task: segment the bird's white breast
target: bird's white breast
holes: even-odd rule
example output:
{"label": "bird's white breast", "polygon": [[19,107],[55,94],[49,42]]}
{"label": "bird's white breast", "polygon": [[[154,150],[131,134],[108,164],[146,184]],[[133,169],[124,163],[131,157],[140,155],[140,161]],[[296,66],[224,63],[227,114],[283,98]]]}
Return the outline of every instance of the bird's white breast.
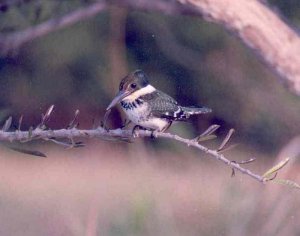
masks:
{"label": "bird's white breast", "polygon": [[[161,131],[162,130],[169,124],[167,120],[164,119],[151,116],[151,112],[147,104],[148,103],[138,104],[136,102],[136,106],[132,109],[127,109],[122,106],[123,111],[125,112],[129,120],[133,122],[134,124],[139,125],[145,128],[155,130]],[[124,99],[123,101],[128,103],[133,101],[128,99]]]}
{"label": "bird's white breast", "polygon": [[132,109],[126,109],[122,107],[123,110],[126,114],[128,118],[129,119],[134,123],[140,125],[141,122],[148,117],[149,113],[148,107],[147,104],[143,103],[143,104],[137,106],[136,108]]}
{"label": "bird's white breast", "polygon": [[143,121],[138,125],[142,125],[140,126],[150,129],[161,131],[167,126],[169,125],[168,121],[164,119],[160,118],[153,117],[149,118],[147,121]]}

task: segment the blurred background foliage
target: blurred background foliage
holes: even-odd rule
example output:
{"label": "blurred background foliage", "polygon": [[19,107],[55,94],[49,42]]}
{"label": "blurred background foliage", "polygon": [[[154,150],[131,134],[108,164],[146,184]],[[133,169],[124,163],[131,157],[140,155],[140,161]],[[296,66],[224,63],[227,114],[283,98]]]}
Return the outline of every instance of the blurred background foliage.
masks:
{"label": "blurred background foliage", "polygon": [[[299,99],[291,94],[275,80],[276,75],[259,60],[253,52],[244,47],[237,38],[227,32],[221,27],[197,18],[185,16],[167,16],[157,13],[145,13],[113,7],[109,10],[104,12],[93,18],[35,40],[16,51],[0,58],[1,99],[0,104],[2,121],[10,114],[16,119],[21,114],[25,114],[25,127],[35,124],[44,110],[51,104],[56,104],[56,113],[51,125],[56,128],[64,126],[77,108],[82,111],[81,120],[82,127],[91,127],[93,119],[101,119],[107,105],[117,91],[119,80],[129,72],[138,68],[145,70],[149,75],[153,84],[174,97],[181,103],[187,105],[204,105],[213,108],[213,115],[192,119],[192,125],[180,128],[198,132],[212,123],[222,124],[221,133],[232,127],[237,130],[239,141],[254,146],[262,151],[274,153],[285,143],[300,131],[299,121],[300,107]],[[0,17],[0,31],[5,33],[25,29],[51,18],[61,16],[79,7],[83,7],[93,2],[80,0],[66,1],[29,0],[21,1],[16,0],[2,2]],[[292,22],[295,28],[299,25],[299,1],[288,1],[274,0],[269,3]],[[112,116],[114,120],[114,128],[121,125],[120,113],[114,112]]]}
{"label": "blurred background foliage", "polygon": [[[92,18],[37,39],[6,55],[0,56],[0,119],[2,123],[12,114],[16,126],[20,115],[24,115],[22,130],[39,123],[41,114],[53,103],[56,107],[49,124],[51,128],[61,128],[66,126],[72,118],[75,110],[80,109],[80,128],[90,128],[101,120],[109,103],[117,91],[120,79],[129,72],[140,68],[147,72],[153,85],[169,94],[185,105],[204,105],[213,109],[213,114],[201,117],[195,117],[188,123],[172,125],[171,131],[187,137],[193,137],[214,123],[222,125],[218,135],[223,137],[229,128],[235,128],[234,142],[243,144],[230,151],[229,160],[244,160],[254,156],[258,161],[246,166],[261,174],[274,163],[299,151],[299,138],[292,139],[300,133],[300,100],[280,84],[280,80],[256,55],[222,27],[195,17],[174,15],[170,16],[152,12],[148,13],[125,9],[114,6]],[[261,185],[246,176],[238,174],[235,178],[230,178],[231,170],[209,158],[203,159],[204,154],[173,142],[162,140],[138,140],[133,144],[127,144],[91,140],[86,148],[67,150],[48,144],[37,147],[48,154],[48,159],[28,158],[21,154],[0,148],[0,235],[216,235],[300,235],[299,220],[300,215],[299,192],[272,185]],[[93,3],[93,0],[0,0],[0,33],[19,31]],[[297,30],[300,24],[300,6],[298,0],[273,0],[268,3]],[[299,181],[299,165],[294,157],[290,164],[280,172],[280,177]],[[117,108],[110,117],[110,127],[119,127],[125,117]],[[215,141],[220,144],[220,138]]]}

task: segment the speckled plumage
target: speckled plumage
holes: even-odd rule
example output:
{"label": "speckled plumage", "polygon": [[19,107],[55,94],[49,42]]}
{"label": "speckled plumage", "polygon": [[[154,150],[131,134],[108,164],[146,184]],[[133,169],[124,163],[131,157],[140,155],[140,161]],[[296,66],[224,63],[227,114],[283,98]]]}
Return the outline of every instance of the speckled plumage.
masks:
{"label": "speckled plumage", "polygon": [[167,126],[168,126],[174,121],[183,121],[189,118],[190,115],[207,113],[211,110],[207,108],[202,108],[184,107],[180,106],[173,98],[162,92],[158,90],[152,92],[141,96],[134,100],[130,100],[127,98],[121,101],[121,105],[124,111],[130,120],[134,123],[142,126],[149,129],[157,130],[161,131]]}
{"label": "speckled plumage", "polygon": [[147,129],[154,130],[163,131],[171,125],[173,121],[183,121],[187,119],[192,115],[208,113],[212,110],[204,107],[185,107],[181,106],[170,96],[156,89],[148,83],[147,77],[144,72],[139,70],[130,74],[121,80],[120,87],[119,86],[120,91],[116,98],[112,102],[109,106],[108,109],[119,102],[127,116],[134,124],[141,126]]}

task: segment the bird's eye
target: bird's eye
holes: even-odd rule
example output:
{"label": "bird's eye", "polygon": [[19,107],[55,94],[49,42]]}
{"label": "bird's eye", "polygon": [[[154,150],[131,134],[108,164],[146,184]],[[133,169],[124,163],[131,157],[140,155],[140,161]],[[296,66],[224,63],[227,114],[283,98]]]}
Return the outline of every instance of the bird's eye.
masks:
{"label": "bird's eye", "polygon": [[133,82],[130,86],[132,87],[130,88],[134,88],[132,89],[136,88],[137,85],[134,83]]}

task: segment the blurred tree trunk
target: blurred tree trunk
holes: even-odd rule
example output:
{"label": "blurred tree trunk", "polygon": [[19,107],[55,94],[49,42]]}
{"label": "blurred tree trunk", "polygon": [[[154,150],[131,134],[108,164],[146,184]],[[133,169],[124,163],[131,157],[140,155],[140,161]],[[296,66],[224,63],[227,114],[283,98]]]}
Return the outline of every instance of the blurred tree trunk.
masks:
{"label": "blurred tree trunk", "polygon": [[144,0],[137,1],[131,0],[116,1],[120,4],[131,7],[135,9],[142,9],[148,11],[160,11],[166,14],[184,14],[197,16],[201,15],[208,21],[212,21],[223,26],[237,34],[242,41],[260,55],[266,63],[270,65],[280,75],[283,80],[295,94],[300,95],[300,39],[298,34],[289,26],[273,11],[261,1],[255,0],[169,0],[171,1],[157,0],[150,1]]}
{"label": "blurred tree trunk", "polygon": [[[5,34],[0,32],[0,54],[4,54],[15,50],[24,44],[54,31],[76,23],[80,21],[94,16],[108,7],[110,7],[108,3],[137,10],[154,11],[158,11],[167,14],[185,14],[197,16],[203,16],[206,20],[215,22],[236,33],[244,43],[258,53],[263,59],[268,64],[277,72],[295,94],[300,95],[300,39],[298,34],[290,27],[274,12],[266,5],[262,1],[254,0],[171,0],[154,0],[150,1],[146,0],[122,0],[106,1],[102,0],[94,3],[85,8],[81,8],[65,15],[61,17],[53,18],[47,21],[20,31]],[[124,66],[116,66],[118,71],[124,70]]]}
{"label": "blurred tree trunk", "polygon": [[124,77],[128,72],[128,68],[126,54],[126,44],[125,42],[126,28],[127,9],[112,6],[110,8],[110,30],[108,52],[110,72],[110,78],[108,86],[112,88],[112,91],[119,87],[120,78]]}
{"label": "blurred tree trunk", "polygon": [[223,25],[230,30],[236,33],[243,41],[246,45],[253,49],[272,67],[286,80],[290,88],[300,96],[300,42],[299,35],[294,31],[274,13],[271,9],[259,1],[253,0],[177,0],[183,4],[190,4],[201,12],[205,18],[212,21]]}

